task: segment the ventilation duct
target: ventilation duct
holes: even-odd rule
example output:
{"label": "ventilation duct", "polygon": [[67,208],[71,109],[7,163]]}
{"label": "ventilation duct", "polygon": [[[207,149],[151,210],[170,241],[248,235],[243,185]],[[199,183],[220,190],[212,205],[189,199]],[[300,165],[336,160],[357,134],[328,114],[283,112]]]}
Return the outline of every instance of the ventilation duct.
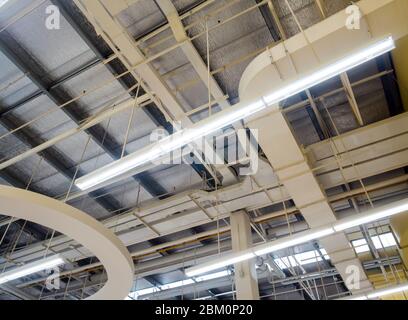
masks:
{"label": "ventilation duct", "polygon": [[[251,62],[245,71],[241,80],[239,90],[241,101],[251,101],[257,97],[264,96],[269,92],[278,90],[284,86],[310,74],[317,72],[324,66],[347,57],[350,53],[359,51],[373,43],[389,36],[398,39],[408,33],[408,23],[403,13],[408,11],[408,2],[401,0],[382,0],[376,1],[364,0],[357,3],[362,13],[360,30],[348,30],[345,23],[348,17],[345,10],[340,12],[266,51]],[[311,228],[317,228],[325,224],[334,223],[337,219],[318,180],[316,179],[309,162],[302,149],[297,142],[282,112],[268,112],[267,110],[247,120],[247,126],[258,131],[259,143],[279,179]],[[337,233],[320,241],[344,280],[349,277],[350,265],[360,272],[360,281],[358,285],[348,286],[353,293],[373,288],[368,280],[361,264],[344,233]]]}

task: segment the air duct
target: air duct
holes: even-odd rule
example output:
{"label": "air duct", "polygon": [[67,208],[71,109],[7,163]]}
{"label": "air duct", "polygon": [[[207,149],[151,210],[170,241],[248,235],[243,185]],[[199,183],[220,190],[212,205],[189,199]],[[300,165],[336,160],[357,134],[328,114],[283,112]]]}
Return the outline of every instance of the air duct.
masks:
{"label": "air duct", "polygon": [[[377,1],[363,0],[357,3],[362,15],[360,29],[350,30],[346,27],[347,15],[346,10],[340,12],[266,51],[251,62],[245,71],[241,80],[239,90],[241,101],[251,101],[257,97],[266,96],[269,92],[278,91],[282,88],[320,70],[334,61],[340,61],[349,55],[370,46],[374,42],[390,36],[397,40],[408,33],[408,23],[403,13],[408,11],[408,5],[406,1],[396,0],[381,0]],[[308,224],[312,228],[317,228],[330,223],[335,223],[337,219],[319,182],[316,178],[309,162],[295,138],[282,112],[269,112],[265,110],[261,116],[254,116],[247,120],[247,124],[251,129],[258,130],[259,143],[280,181],[285,187]],[[347,284],[347,270],[351,265],[360,271],[360,281],[358,285],[348,286],[353,293],[372,287],[365,274],[360,262],[343,231],[334,235],[326,237],[320,241],[328,253],[333,263]]]}
{"label": "air duct", "polygon": [[399,251],[405,267],[408,267],[408,218],[405,214],[400,216],[396,216],[394,217],[390,220],[392,229],[395,236],[397,240],[399,247]]}

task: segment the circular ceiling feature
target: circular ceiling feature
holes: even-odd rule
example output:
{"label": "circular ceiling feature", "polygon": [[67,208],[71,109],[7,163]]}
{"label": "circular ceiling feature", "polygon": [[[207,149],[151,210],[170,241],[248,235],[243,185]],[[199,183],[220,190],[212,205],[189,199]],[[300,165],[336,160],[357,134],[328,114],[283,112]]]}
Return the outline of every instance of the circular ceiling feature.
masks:
{"label": "circular ceiling feature", "polygon": [[39,194],[24,190],[6,186],[0,186],[0,210],[1,214],[29,221],[55,230],[66,235],[91,251],[100,261],[103,265],[106,271],[108,280],[104,286],[96,293],[86,299],[99,300],[123,300],[129,293],[133,284],[134,266],[133,261],[127,249],[121,241],[117,238],[115,234],[99,222],[87,214],[60,201]]}

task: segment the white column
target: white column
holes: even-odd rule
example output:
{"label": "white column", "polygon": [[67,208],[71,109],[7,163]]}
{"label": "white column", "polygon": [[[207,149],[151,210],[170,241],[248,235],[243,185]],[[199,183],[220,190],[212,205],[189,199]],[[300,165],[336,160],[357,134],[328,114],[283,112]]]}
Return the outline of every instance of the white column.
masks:
{"label": "white column", "polygon": [[[259,292],[255,264],[255,259],[249,260],[235,264],[235,278],[236,296],[237,300],[259,300]],[[230,218],[231,227],[232,247],[233,251],[239,251],[244,250],[252,246],[252,239],[250,222],[247,213],[243,211],[239,211],[231,214],[231,220]]]}

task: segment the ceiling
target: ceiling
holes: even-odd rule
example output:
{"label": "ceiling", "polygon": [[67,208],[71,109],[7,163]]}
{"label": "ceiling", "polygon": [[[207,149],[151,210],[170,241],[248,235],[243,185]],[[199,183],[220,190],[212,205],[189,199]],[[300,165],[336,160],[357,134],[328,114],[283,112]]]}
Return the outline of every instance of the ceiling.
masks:
{"label": "ceiling", "polygon": [[[235,173],[245,162],[219,168],[207,168],[204,164],[159,165],[89,193],[81,192],[72,183],[74,179],[112,162],[149,144],[152,131],[161,127],[171,133],[175,127],[165,113],[162,105],[148,98],[142,105],[116,114],[107,120],[58,142],[44,150],[1,169],[0,183],[26,189],[64,201],[90,215],[115,231],[133,255],[136,269],[133,298],[170,299],[232,299],[235,293],[231,289],[233,276],[227,273],[199,284],[175,285],[170,289],[156,289],[186,279],[183,268],[197,258],[231,250],[230,231],[217,234],[216,230],[229,227],[229,212],[244,210],[254,223],[254,242],[289,234],[288,226],[302,231],[307,225],[292,200],[279,194],[273,169],[260,148],[260,168],[252,179],[244,179]],[[121,59],[111,56],[115,53],[74,1],[10,0],[0,11],[0,162],[11,159],[75,127],[108,107],[132,97],[146,95],[145,88],[137,89],[138,78],[132,73],[117,77],[128,69]],[[285,0],[261,1],[257,0],[172,0],[193,47],[204,63],[209,61],[213,79],[224,95],[213,107],[215,111],[239,102],[239,82],[248,64],[265,49],[301,32]],[[329,139],[366,129],[374,135],[378,123],[391,120],[404,112],[391,55],[387,54],[347,72],[364,124],[363,128],[358,122],[339,76],[309,90],[316,103],[315,111],[305,91],[283,102],[283,111],[297,141],[308,152],[318,157]],[[149,65],[193,123],[208,117],[208,86],[177,42],[162,10],[154,0],[137,0],[115,17],[146,59],[154,58]],[[94,257],[81,254],[80,246],[62,235],[30,222],[18,221],[8,224],[7,216],[0,216],[0,264],[9,267],[34,258],[42,252],[41,244],[51,241],[54,252],[78,251],[74,262],[66,267],[61,290],[44,289],[43,273],[17,280],[6,288],[0,287],[0,299],[78,299],[93,294],[105,280],[103,270],[98,266],[73,273],[69,271],[97,262]],[[314,242],[279,253],[274,257],[257,261],[260,293],[264,299],[332,299],[348,293],[347,288],[318,243]],[[385,187],[372,189],[371,198],[379,204],[406,196],[408,191],[406,165],[398,165],[346,183],[331,183],[328,171],[317,174],[334,210],[339,216],[367,206],[365,193],[341,197],[346,192],[360,189],[362,181],[366,187],[385,182]],[[345,0],[287,0],[303,30],[344,9],[350,2]],[[396,246],[365,252],[360,257],[367,272],[381,272],[378,260],[389,255],[394,265],[401,266]],[[286,267],[273,267],[277,258],[314,251],[323,258],[318,261]],[[365,233],[357,229],[347,235],[351,241],[391,232],[388,222]],[[45,9],[51,5],[60,6],[60,30],[48,30],[45,23],[48,16]],[[206,210],[216,212],[218,219],[206,220]],[[195,236],[206,232],[210,235],[193,240]],[[313,280],[318,289],[316,294],[310,286]],[[300,273],[308,275],[306,280],[299,280]],[[319,278],[310,276],[320,270]],[[393,179],[400,182],[386,184]],[[217,200],[208,200],[211,194]],[[209,29],[207,44],[206,25]],[[320,119],[328,129],[322,128]]]}

